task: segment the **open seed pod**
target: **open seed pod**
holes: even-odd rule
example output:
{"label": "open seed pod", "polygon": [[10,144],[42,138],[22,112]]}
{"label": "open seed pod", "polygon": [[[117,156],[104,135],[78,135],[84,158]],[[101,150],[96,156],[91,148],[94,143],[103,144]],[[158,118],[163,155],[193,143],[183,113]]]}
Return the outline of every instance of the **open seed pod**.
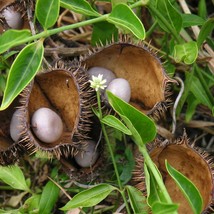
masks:
{"label": "open seed pod", "polygon": [[29,29],[29,23],[27,15],[27,7],[31,8],[30,7],[33,3],[33,1],[21,0],[5,0],[0,2],[0,34],[9,29]]}
{"label": "open seed pod", "polygon": [[152,115],[156,118],[159,118],[159,113],[164,110],[168,101],[167,97],[167,90],[166,90],[168,83],[172,81],[166,74],[159,59],[150,50],[140,43],[136,44],[132,44],[132,43],[128,38],[123,38],[118,42],[107,45],[103,47],[98,47],[93,50],[87,55],[81,58],[82,63],[89,69],[93,67],[102,67],[107,69],[111,71],[115,74],[116,78],[124,78],[129,82],[131,90],[131,95],[130,104],[134,106],[145,113]]}
{"label": "open seed pod", "polygon": [[[94,92],[91,88],[86,74],[83,68],[78,65],[73,65],[69,64],[66,66],[63,64],[47,71],[38,74],[33,81],[24,91],[22,95],[23,99],[21,100],[23,104],[22,108],[25,109],[25,114],[23,115],[24,121],[23,123],[24,131],[23,137],[26,145],[30,151],[42,150],[57,157],[64,156],[66,157],[72,155],[81,145],[84,140],[89,138],[88,134],[91,129],[92,107],[95,102]],[[41,113],[41,109],[44,110],[44,107],[46,111]],[[40,112],[39,116],[38,116],[37,112]]]}
{"label": "open seed pod", "polygon": [[[18,101],[18,97],[6,110],[0,111],[0,165],[10,165],[15,163],[24,153],[22,145],[20,143],[22,130],[20,129],[19,124],[21,124],[21,118],[19,117],[20,113],[21,110],[19,108],[20,104]],[[14,131],[14,129],[18,130],[19,131]]]}
{"label": "open seed pod", "polygon": [[[179,208],[178,210],[179,214],[189,214],[193,213],[189,204],[187,200],[174,181],[170,176],[167,171],[165,167],[165,160],[167,160],[169,164],[179,171],[192,181],[201,193],[203,200],[203,213],[211,213],[211,211],[213,204],[214,195],[213,191],[214,177],[213,170],[214,170],[212,161],[214,160],[208,153],[204,152],[199,149],[194,147],[194,144],[189,144],[186,134],[182,138],[172,143],[165,143],[157,142],[151,145],[150,152],[150,156],[157,166],[161,173],[166,187],[170,195],[173,202],[179,204]],[[133,175],[133,179],[136,183],[136,187],[145,192],[146,192],[143,169],[143,158],[141,157],[136,160],[137,165]]]}

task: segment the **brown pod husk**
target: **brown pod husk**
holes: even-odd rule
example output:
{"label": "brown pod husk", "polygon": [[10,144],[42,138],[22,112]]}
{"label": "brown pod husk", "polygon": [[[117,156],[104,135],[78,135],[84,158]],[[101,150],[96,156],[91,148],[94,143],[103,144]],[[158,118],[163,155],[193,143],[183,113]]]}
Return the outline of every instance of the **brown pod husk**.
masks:
{"label": "brown pod husk", "polygon": [[[185,133],[181,139],[177,140],[172,143],[159,141],[149,145],[150,155],[152,159],[157,166],[163,178],[166,187],[173,202],[180,205],[178,211],[179,214],[189,214],[193,213],[193,212],[187,200],[179,188],[174,181],[170,176],[167,171],[165,167],[165,160],[167,160],[170,165],[179,171],[192,181],[201,193],[203,200],[203,213],[211,213],[213,210],[213,203],[214,195],[213,190],[214,178],[213,157],[207,153],[198,148],[194,147],[194,143],[190,144],[187,137]],[[133,180],[137,188],[146,193],[146,189],[143,168],[143,159],[140,155],[136,160],[136,168],[133,173]]]}
{"label": "brown pod husk", "polygon": [[[23,98],[21,101],[23,104],[22,108],[25,109],[25,115],[22,116],[26,119],[23,124],[25,130],[23,136],[27,149],[32,152],[39,150],[44,151],[59,158],[63,156],[67,157],[74,154],[81,146],[81,142],[89,138],[88,132],[90,132],[92,123],[91,119],[93,115],[91,108],[95,102],[95,96],[94,92],[90,87],[87,75],[85,73],[84,69],[78,65],[72,65],[68,63],[67,67],[63,64],[49,70],[50,71],[43,72],[37,75],[32,83],[26,88],[22,94]],[[63,132],[60,138],[56,141],[52,143],[45,143],[38,139],[35,135],[30,124],[31,124],[31,118],[34,112],[41,107],[45,107],[49,108],[58,114],[61,118],[63,122]]]}
{"label": "brown pod husk", "polygon": [[[21,16],[21,23],[18,25],[20,26],[16,28],[14,28],[19,30],[22,29],[30,29],[29,22],[27,15],[27,7],[32,9],[33,7],[34,1],[32,0],[5,0],[0,2],[0,34],[7,30],[12,28],[7,22],[4,16],[4,11],[7,10],[13,10],[18,12]],[[16,19],[15,21],[17,21]]]}
{"label": "brown pod husk", "polygon": [[21,144],[20,142],[21,138],[15,142],[14,141],[11,137],[10,134],[10,125],[13,114],[15,111],[15,110],[19,108],[20,104],[18,101],[19,98],[18,98],[14,100],[14,101],[8,108],[2,111],[0,111],[0,165],[6,166],[7,165],[11,165],[17,162],[19,159],[24,153],[24,149]]}
{"label": "brown pod husk", "polygon": [[78,152],[82,153],[83,156],[84,154],[83,150],[85,145],[80,146],[77,151],[74,155],[67,158],[61,157],[60,161],[62,165],[63,170],[66,172],[72,181],[84,182],[89,182],[89,183],[100,180],[100,174],[101,168],[105,168],[102,155],[103,155],[103,143],[100,137],[100,129],[99,122],[98,122],[95,117],[93,123],[93,128],[90,134],[90,138],[95,142],[96,142],[96,151],[97,151],[99,155],[97,159],[94,164],[89,167],[82,167],[77,164],[79,163],[76,163],[75,158],[74,158],[77,153]]}
{"label": "brown pod husk", "polygon": [[119,42],[112,42],[112,44],[107,45],[103,47],[98,47],[94,49],[87,55],[81,58],[82,63],[85,64],[88,69],[92,67],[102,67],[111,70],[115,74],[117,78],[122,78],[127,79],[131,87],[131,98],[130,103],[137,108],[145,113],[149,114],[158,119],[160,115],[165,109],[169,100],[168,83],[173,81],[166,74],[159,59],[155,56],[156,55],[141,43],[134,44],[127,38],[121,38]]}

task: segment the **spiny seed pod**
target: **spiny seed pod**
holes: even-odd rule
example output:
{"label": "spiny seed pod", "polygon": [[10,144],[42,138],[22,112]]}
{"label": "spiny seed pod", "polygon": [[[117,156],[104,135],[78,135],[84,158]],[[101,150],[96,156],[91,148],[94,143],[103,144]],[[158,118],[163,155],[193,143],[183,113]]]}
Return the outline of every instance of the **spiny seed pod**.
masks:
{"label": "spiny seed pod", "polygon": [[126,79],[129,83],[131,88],[131,95],[130,104],[136,107],[140,110],[144,112],[153,116],[158,119],[158,118],[167,105],[168,102],[167,83],[172,82],[172,81],[166,74],[159,59],[146,47],[142,43],[137,44],[133,44],[129,39],[125,38],[121,38],[119,42],[112,42],[112,44],[107,45],[103,47],[98,47],[94,49],[87,55],[81,57],[81,61],[89,69],[93,67],[102,67],[107,69],[113,72],[117,78],[122,78]]}
{"label": "spiny seed pod", "polygon": [[33,1],[28,1],[28,3],[27,4],[25,0],[5,0],[0,3],[0,19],[2,20],[0,23],[0,33],[2,33],[8,29],[24,29],[29,28],[29,26],[28,19],[26,13],[27,9],[27,5],[30,9],[32,7]]}
{"label": "spiny seed pod", "polygon": [[[59,159],[61,155],[66,157],[71,156],[78,151],[78,147],[82,146],[81,142],[89,138],[89,134],[92,124],[91,119],[93,115],[92,108],[91,108],[95,103],[95,93],[90,87],[89,81],[84,69],[80,65],[76,65],[69,63],[66,64],[62,63],[59,67],[59,62],[56,67],[37,75],[32,83],[26,88],[22,94],[23,98],[21,100],[23,105],[22,107],[25,111],[23,122],[24,131],[23,136],[29,150],[34,149],[32,151],[41,150],[54,155]],[[55,125],[56,120],[58,122],[57,129],[58,133],[54,133]],[[45,117],[40,110],[45,108],[46,110]],[[39,132],[44,130],[46,128],[47,133]],[[37,115],[39,110],[41,114]],[[51,115],[51,119],[47,118]],[[46,119],[46,122],[41,120]]]}
{"label": "spiny seed pod", "polygon": [[[191,208],[187,200],[176,184],[168,173],[165,167],[165,160],[167,160],[169,164],[179,171],[192,181],[201,193],[203,200],[203,213],[208,213],[213,205],[214,193],[213,194],[214,177],[213,158],[207,153],[198,148],[194,147],[194,144],[190,144],[185,133],[181,139],[177,140],[172,143],[167,143],[157,142],[150,145],[150,156],[157,166],[161,173],[166,187],[170,195],[173,202],[179,204],[179,208],[178,210],[179,214],[192,213]],[[142,155],[136,159],[137,166],[133,174],[133,179],[136,183],[136,187],[145,192],[146,191],[144,175],[143,168],[143,160]]]}
{"label": "spiny seed pod", "polygon": [[16,109],[21,105],[18,101],[18,97],[6,110],[0,111],[0,165],[9,165],[13,164],[17,161],[18,161],[20,157],[24,154],[24,150],[23,147],[20,142],[21,138],[20,136],[23,130],[22,129],[21,130],[19,125],[21,124],[21,118],[17,117],[17,113],[19,115],[18,116],[23,113],[20,109]]}

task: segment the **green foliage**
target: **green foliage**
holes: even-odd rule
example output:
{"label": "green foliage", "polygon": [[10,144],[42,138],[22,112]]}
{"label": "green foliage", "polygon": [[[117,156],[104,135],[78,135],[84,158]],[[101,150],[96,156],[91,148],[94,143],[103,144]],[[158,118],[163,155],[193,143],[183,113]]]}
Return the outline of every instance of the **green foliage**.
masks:
{"label": "green foliage", "polygon": [[45,1],[41,0],[37,0],[36,3],[36,16],[38,20],[45,30],[53,26],[56,22],[58,18],[59,14],[60,4],[60,0],[47,0]]}
{"label": "green foliage", "polygon": [[54,207],[59,195],[59,191],[60,191],[59,187],[51,181],[49,181],[45,186],[41,195],[41,198],[39,204],[39,213],[47,214],[51,213],[51,212],[53,208]]}
{"label": "green foliage", "polygon": [[104,22],[95,23],[93,26],[93,29],[91,41],[91,44],[94,46],[101,44],[104,45],[112,41],[113,38],[116,42],[118,39],[118,30],[115,26],[115,25],[110,23],[106,21],[102,21]]}
{"label": "green foliage", "polygon": [[138,38],[143,40],[144,38],[145,40],[145,31],[144,27],[142,23],[139,19],[134,13],[127,5],[123,4],[117,4],[113,9],[109,16],[108,15],[107,21],[111,23],[116,25],[118,28],[122,30],[122,33],[125,29],[125,33],[127,31],[132,33]]}
{"label": "green foliage", "polygon": [[19,167],[15,165],[7,167],[1,166],[0,167],[0,178],[2,181],[10,186],[15,189],[22,190],[29,192],[30,192],[30,190],[27,184],[23,173]]}
{"label": "green foliage", "polygon": [[[134,8],[140,9],[139,6],[146,6],[153,17],[146,23],[151,25],[147,35],[158,47],[167,61],[165,68],[173,76],[176,71],[177,63],[184,63],[185,77],[185,89],[177,111],[177,116],[179,116],[185,103],[187,104],[185,117],[186,121],[190,121],[198,105],[204,105],[213,110],[214,100],[210,89],[214,86],[214,79],[208,68],[197,61],[199,51],[203,53],[202,45],[205,41],[213,48],[214,44],[210,36],[213,29],[214,18],[207,19],[208,15],[205,0],[199,0],[198,5],[198,15],[181,13],[180,7],[175,1],[167,0],[160,1],[156,0],[145,1],[125,0],[105,0],[112,3],[112,11],[108,14],[102,14],[97,11],[96,1],[78,0],[36,0],[35,17],[45,30],[34,35],[28,30],[8,30],[0,36],[0,53],[5,55],[0,56],[0,97],[4,93],[0,110],[6,109],[35,76],[42,64],[44,53],[43,40],[51,35],[88,25],[93,25],[91,44],[106,44],[114,38],[116,42],[118,38],[118,32],[126,34],[133,34],[136,40],[144,40],[146,35],[143,24]],[[92,207],[99,203],[116,190],[120,193],[126,205],[127,213],[146,214],[149,205],[154,214],[177,213],[178,205],[172,202],[164,185],[161,174],[158,169],[150,158],[145,145],[153,140],[156,135],[156,125],[150,118],[112,94],[108,92],[110,103],[115,111],[123,121],[112,115],[102,117],[101,111],[94,109],[95,115],[100,119],[102,127],[109,126],[121,133],[128,135],[137,145],[144,158],[144,169],[147,192],[147,199],[143,196],[141,192],[132,186],[126,185],[131,178],[134,165],[134,157],[130,149],[124,141],[126,148],[122,149],[122,154],[115,154],[109,149],[118,183],[118,188],[106,183],[97,185],[89,189],[82,191],[73,197],[62,209],[66,211],[78,207]],[[0,167],[0,180],[11,187],[22,191],[18,197],[28,194],[28,198],[19,209],[0,210],[0,213],[22,214],[27,213],[50,213],[58,200],[59,188],[51,181],[47,182],[44,188],[32,193],[30,186],[18,166]],[[186,178],[166,162],[167,170],[181,189],[188,200],[195,214],[201,213],[202,208],[202,199],[196,187]],[[59,16],[60,6],[83,15],[82,21],[71,25],[53,28]],[[200,35],[193,38],[188,28],[196,25],[201,26]],[[154,32],[164,36],[160,38],[149,37]],[[125,161],[121,168],[118,163],[121,159]],[[19,53],[19,45],[26,45]],[[11,59],[18,53],[16,57],[11,66]],[[108,137],[103,130],[106,142]],[[52,173],[57,174],[53,169]],[[128,210],[130,205],[132,210]],[[13,50],[14,46],[18,49]],[[129,200],[127,204],[127,195]]]}
{"label": "green foliage", "polygon": [[198,47],[196,42],[192,41],[187,43],[176,45],[175,44],[174,51],[174,57],[176,62],[182,62],[182,61],[187,64],[191,64],[194,63],[198,55]]}
{"label": "green foliage", "polygon": [[213,31],[214,27],[214,18],[210,18],[212,19],[209,19],[206,21],[202,27],[198,37],[197,42],[198,47],[200,47],[202,44],[207,38],[211,33]]}
{"label": "green foliage", "polygon": [[12,47],[16,46],[23,43],[22,42],[22,41],[29,37],[31,34],[29,30],[8,30],[1,35],[0,36],[0,53],[3,53],[8,50]]}
{"label": "green foliage", "polygon": [[200,214],[202,210],[203,206],[203,201],[200,193],[196,187],[191,181],[178,171],[174,168],[166,161],[166,168],[171,177],[172,177],[179,187],[182,192],[189,202],[194,212],[194,214]]}
{"label": "green foliage", "polygon": [[152,213],[155,214],[171,214],[177,211],[178,207],[178,205],[176,204],[170,204],[158,202],[156,202],[152,207]]}
{"label": "green foliage", "polygon": [[119,119],[112,115],[108,115],[101,119],[101,122],[104,123],[104,124],[119,130],[125,134],[127,135],[131,135],[132,134],[131,132]]}
{"label": "green foliage", "polygon": [[99,184],[87,190],[85,190],[75,195],[72,200],[69,201],[65,206],[60,209],[65,211],[68,210],[69,210],[73,208],[84,207],[89,207],[93,206],[97,204],[107,197],[112,191],[116,190],[116,188],[108,184]]}
{"label": "green foliage", "polygon": [[[156,1],[156,7],[162,15],[163,13],[166,20],[167,20],[172,28],[175,32],[179,33],[182,27],[182,19],[181,15],[173,6],[170,1],[171,0],[164,0],[160,1]],[[171,32],[171,30],[167,28],[163,22],[159,19],[157,19],[157,20],[159,24],[164,30],[165,31],[169,33]]]}
{"label": "green foliage", "polygon": [[135,187],[128,185],[127,184],[126,188],[132,209],[134,214],[144,214],[148,213],[148,205],[147,205],[145,196],[143,196],[142,192],[135,188]]}
{"label": "green foliage", "polygon": [[113,108],[120,116],[123,120],[124,122],[130,130],[134,139],[136,143],[142,142],[144,144],[150,142],[155,138],[156,134],[156,127],[154,122],[147,116],[129,104],[115,96],[110,92],[108,91],[107,93],[109,101],[109,102]]}
{"label": "green foliage", "polygon": [[42,62],[44,51],[43,43],[42,41],[38,41],[38,42],[33,43],[26,46],[18,55],[12,65],[10,69],[7,81],[3,99],[0,109],[1,110],[2,110],[6,109],[19,94],[30,82],[36,74],[40,67]]}
{"label": "green foliage", "polygon": [[92,8],[90,4],[85,0],[71,0],[73,1],[67,0],[61,0],[60,2],[61,6],[67,9],[69,9],[75,12],[88,16],[100,16],[100,14]]}

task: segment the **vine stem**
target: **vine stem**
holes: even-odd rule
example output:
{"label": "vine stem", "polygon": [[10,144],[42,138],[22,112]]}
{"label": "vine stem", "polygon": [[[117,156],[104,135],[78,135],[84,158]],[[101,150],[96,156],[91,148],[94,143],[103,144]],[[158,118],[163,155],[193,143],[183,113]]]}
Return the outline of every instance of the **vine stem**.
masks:
{"label": "vine stem", "polygon": [[172,201],[165,186],[161,177],[155,165],[151,159],[151,158],[148,153],[147,149],[145,145],[140,145],[139,147],[139,151],[140,151],[144,158],[145,163],[149,168],[154,176],[157,183],[160,189],[160,191],[161,191],[165,198],[166,202],[171,203],[172,203]]}
{"label": "vine stem", "polygon": [[[38,40],[36,39],[46,38],[50,36],[64,31],[73,29],[81,27],[88,25],[92,25],[92,24],[104,21],[106,21],[110,14],[104,14],[106,15],[101,15],[97,17],[87,20],[72,24],[63,26],[56,28],[48,30],[45,30],[42,32],[31,36],[23,39],[18,42],[15,43],[14,46],[22,45],[22,44],[34,41]],[[133,8],[141,6],[145,6],[150,1],[146,0],[141,0],[129,6],[131,8]]]}
{"label": "vine stem", "polygon": [[[123,188],[120,178],[116,163],[114,156],[113,150],[112,149],[111,144],[109,140],[107,132],[104,124],[101,121],[101,126],[103,134],[109,150],[111,158],[113,165],[117,180],[120,191],[121,194],[125,204],[127,212],[129,213],[127,214],[131,214],[130,210]],[[102,120],[102,114],[101,103],[100,96],[100,92],[99,89],[96,93],[97,97],[98,108],[99,112],[99,119]]]}

